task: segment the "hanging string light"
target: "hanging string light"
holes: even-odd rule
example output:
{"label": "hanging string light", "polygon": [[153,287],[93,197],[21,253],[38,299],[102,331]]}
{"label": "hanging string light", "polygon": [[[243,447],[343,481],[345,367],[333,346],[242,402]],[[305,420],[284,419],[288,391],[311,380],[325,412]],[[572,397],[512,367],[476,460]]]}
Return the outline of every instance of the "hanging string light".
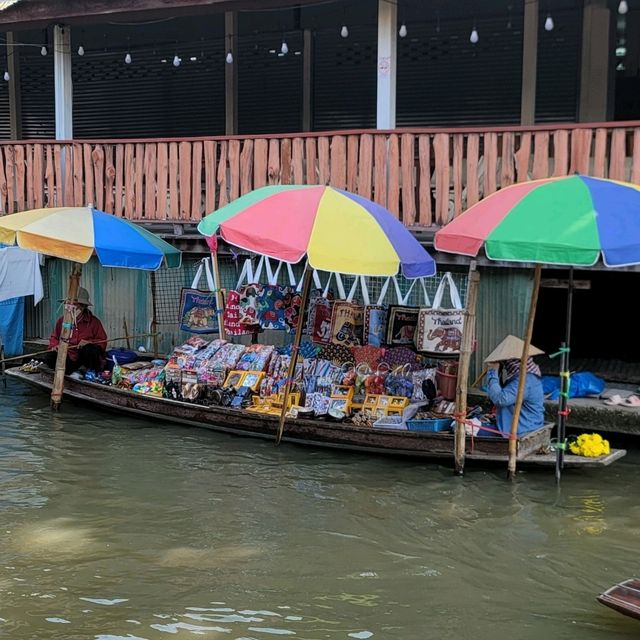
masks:
{"label": "hanging string light", "polygon": [[474,45],[478,43],[479,39],[479,35],[475,25],[474,25],[471,32],[469,39],[470,43],[474,44]]}
{"label": "hanging string light", "polygon": [[547,32],[551,32],[554,28],[554,22],[552,16],[548,14],[545,21],[544,26],[544,27]]}
{"label": "hanging string light", "polygon": [[401,25],[401,26],[398,33],[401,38],[405,38],[406,37],[408,33],[407,28],[405,23],[403,22]]}
{"label": "hanging string light", "polygon": [[4,74],[4,81],[7,81],[7,83],[10,79],[10,75],[8,71],[5,71]]}
{"label": "hanging string light", "polygon": [[43,57],[47,55],[48,53],[47,47],[43,45],[40,51],[40,52]]}
{"label": "hanging string light", "polygon": [[621,0],[618,6],[618,13],[622,15],[623,15],[627,14],[629,9],[628,4],[626,0]]}
{"label": "hanging string light", "polygon": [[178,67],[180,66],[181,62],[181,58],[176,54],[173,59],[173,66],[177,68]]}
{"label": "hanging string light", "polygon": [[289,49],[284,36],[283,35],[283,39],[281,47],[281,52],[284,56],[285,55],[289,52]]}
{"label": "hanging string light", "polygon": [[341,28],[340,34],[342,38],[348,38],[349,36],[349,30],[346,24],[343,24]]}
{"label": "hanging string light", "polygon": [[83,45],[81,44],[78,48],[77,52],[80,57],[81,55],[81,57],[85,55],[85,51]]}
{"label": "hanging string light", "polygon": [[232,64],[233,62],[233,55],[231,51],[232,50],[229,50],[226,55],[226,59],[225,59],[227,64]]}
{"label": "hanging string light", "polygon": [[124,60],[127,65],[131,64],[132,60],[132,57],[130,53],[128,51],[125,56]]}

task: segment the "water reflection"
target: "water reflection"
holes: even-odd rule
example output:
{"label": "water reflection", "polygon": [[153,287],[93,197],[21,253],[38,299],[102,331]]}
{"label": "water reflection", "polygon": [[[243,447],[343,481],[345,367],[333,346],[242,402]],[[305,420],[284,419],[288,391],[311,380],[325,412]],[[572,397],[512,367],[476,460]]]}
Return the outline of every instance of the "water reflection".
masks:
{"label": "water reflection", "polygon": [[253,640],[290,636],[307,640],[360,638],[494,640],[501,637],[600,640],[637,638],[637,624],[598,605],[593,597],[607,586],[640,571],[637,562],[640,522],[638,455],[601,472],[567,473],[558,495],[551,473],[524,473],[515,484],[505,483],[502,471],[471,471],[463,480],[452,477],[448,468],[397,460],[375,459],[266,443],[124,419],[66,405],[60,416],[49,413],[46,396],[15,385],[1,397],[0,435],[0,636],[17,640],[85,638],[143,640],[202,637]]}

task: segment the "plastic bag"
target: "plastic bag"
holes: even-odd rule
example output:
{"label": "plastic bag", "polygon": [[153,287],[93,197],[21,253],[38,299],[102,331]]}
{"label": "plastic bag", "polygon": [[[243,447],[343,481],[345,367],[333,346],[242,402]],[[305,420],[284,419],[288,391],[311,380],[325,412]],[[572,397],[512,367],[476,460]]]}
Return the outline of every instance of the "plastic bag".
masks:
{"label": "plastic bag", "polygon": [[[598,396],[604,391],[606,384],[604,380],[596,376],[590,372],[579,372],[571,375],[570,381],[569,394],[570,398],[577,397]],[[543,390],[545,395],[550,394],[549,399],[556,402],[559,398],[560,390],[560,377],[544,376],[542,379]]]}

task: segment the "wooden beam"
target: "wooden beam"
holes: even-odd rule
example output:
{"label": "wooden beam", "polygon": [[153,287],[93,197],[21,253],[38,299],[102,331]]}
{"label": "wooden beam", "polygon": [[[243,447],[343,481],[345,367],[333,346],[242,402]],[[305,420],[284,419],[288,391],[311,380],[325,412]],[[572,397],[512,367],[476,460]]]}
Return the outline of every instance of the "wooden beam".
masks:
{"label": "wooden beam", "polygon": [[302,131],[308,132],[312,130],[313,112],[313,37],[311,29],[305,29],[303,32],[303,102],[302,125]]}
{"label": "wooden beam", "polygon": [[21,101],[20,78],[19,49],[14,46],[14,36],[13,32],[7,32],[6,36],[7,46],[7,70],[9,74],[9,88],[10,128],[10,138],[13,140],[18,140],[22,138],[22,116]]}
{"label": "wooden beam", "polygon": [[522,71],[521,114],[521,125],[534,125],[535,119],[537,69],[538,31],[539,9],[539,0],[529,0],[524,3],[524,21]]}
{"label": "wooden beam", "polygon": [[71,66],[71,39],[70,28],[65,25],[54,25],[54,78],[55,106],[56,140],[71,140],[73,136],[73,100]]}
{"label": "wooden beam", "polygon": [[225,55],[230,51],[233,57],[233,63],[225,63],[225,131],[226,135],[235,135],[238,131],[238,66],[239,62],[238,57],[238,18],[236,12],[225,12]]}
{"label": "wooden beam", "polygon": [[590,122],[608,119],[610,115],[609,88],[612,77],[611,26],[611,12],[608,5],[607,0],[586,0],[583,12],[583,25],[580,88],[579,120],[583,122]]}
{"label": "wooden beam", "polygon": [[396,125],[396,86],[397,64],[397,3],[385,0],[378,0],[378,48],[377,71],[377,128],[381,130],[394,129]]}
{"label": "wooden beam", "polygon": [[27,2],[21,2],[0,12],[0,31],[7,29],[20,30],[45,26],[58,22],[69,24],[87,24],[125,18],[142,19],[151,19],[219,12],[246,10],[261,10],[275,8],[317,4],[317,0],[135,0],[73,0],[34,0]]}

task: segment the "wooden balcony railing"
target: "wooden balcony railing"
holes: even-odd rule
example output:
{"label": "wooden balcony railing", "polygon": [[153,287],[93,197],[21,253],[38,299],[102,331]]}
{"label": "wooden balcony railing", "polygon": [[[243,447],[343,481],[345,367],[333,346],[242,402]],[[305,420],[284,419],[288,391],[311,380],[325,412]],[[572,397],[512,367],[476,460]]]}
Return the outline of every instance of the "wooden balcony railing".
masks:
{"label": "wooden balcony railing", "polygon": [[91,202],[99,209],[137,221],[195,221],[252,189],[269,184],[329,184],[371,198],[390,209],[407,226],[442,225],[481,198],[513,182],[578,173],[640,183],[640,122],[590,125],[570,125],[480,129],[369,131],[353,131],[298,135],[173,139],[66,141],[24,141],[0,143],[0,214],[47,206],[80,206]]}

